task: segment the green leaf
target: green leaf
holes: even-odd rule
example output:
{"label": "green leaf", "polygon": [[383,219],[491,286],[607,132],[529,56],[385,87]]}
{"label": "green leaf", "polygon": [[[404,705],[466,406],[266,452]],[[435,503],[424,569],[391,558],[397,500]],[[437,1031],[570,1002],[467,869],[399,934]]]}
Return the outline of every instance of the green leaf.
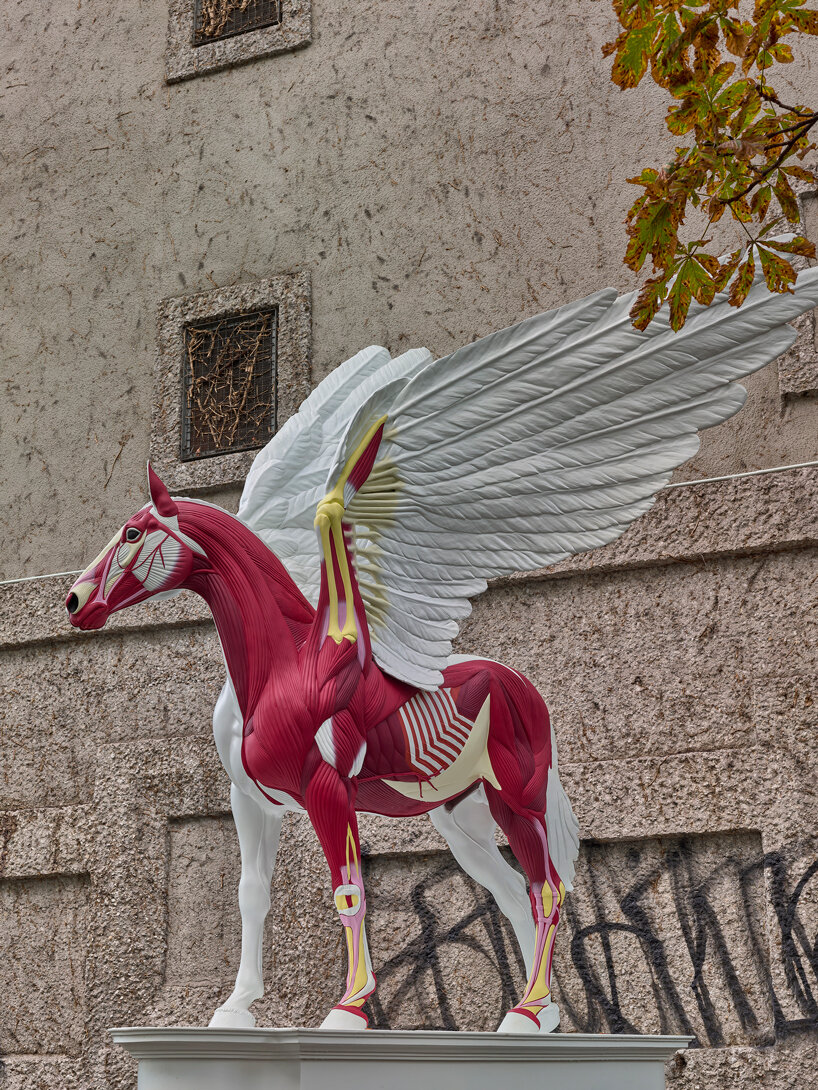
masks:
{"label": "green leaf", "polygon": [[656,29],[652,25],[630,30],[620,37],[618,50],[613,65],[611,77],[614,83],[622,89],[632,88],[638,85],[647,69],[650,50]]}
{"label": "green leaf", "polygon": [[752,285],[755,272],[755,264],[752,247],[751,247],[744,262],[740,267],[738,273],[732,283],[728,302],[733,306],[738,307],[742,305]]}
{"label": "green leaf", "polygon": [[761,222],[765,219],[770,203],[772,195],[772,188],[768,185],[763,185],[753,195],[750,204],[751,213]]}
{"label": "green leaf", "polygon": [[669,202],[662,200],[651,200],[645,204],[634,221],[627,227],[630,238],[626,251],[625,262],[633,271],[639,271],[649,253],[652,257],[656,268],[668,269],[676,251],[679,217],[676,208]]}
{"label": "green leaf", "polygon": [[708,94],[712,96],[713,92],[719,92],[735,70],[736,66],[734,62],[722,62],[713,72],[711,78],[708,82]]}
{"label": "green leaf", "polygon": [[757,246],[758,251],[767,287],[771,292],[784,293],[791,293],[790,285],[796,281],[796,273],[790,262],[767,249]]}
{"label": "green leaf", "polygon": [[750,80],[742,79],[728,86],[721,92],[716,100],[716,105],[721,108],[732,110],[739,106],[743,99],[754,91],[754,87]]}
{"label": "green leaf", "polygon": [[711,303],[715,294],[715,283],[703,264],[694,257],[687,257],[681,266],[670,289],[669,298],[670,322],[672,329],[676,331],[682,327],[688,313],[692,298],[706,307]]}
{"label": "green leaf", "polygon": [[669,293],[669,313],[671,329],[678,331],[684,324],[692,299],[692,290],[688,279],[678,275],[675,279]]}

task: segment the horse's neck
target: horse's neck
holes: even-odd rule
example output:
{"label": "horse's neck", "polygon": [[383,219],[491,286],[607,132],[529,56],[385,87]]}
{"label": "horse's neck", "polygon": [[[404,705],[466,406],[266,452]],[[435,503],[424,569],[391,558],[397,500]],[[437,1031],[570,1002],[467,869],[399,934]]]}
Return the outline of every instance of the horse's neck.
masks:
{"label": "horse's neck", "polygon": [[298,668],[297,653],[312,623],[315,612],[297,588],[281,563],[256,535],[230,514],[215,506],[194,501],[179,501],[180,528],[204,549],[207,559],[197,557],[185,586],[202,596],[212,611],[224,653],[227,667],[245,722],[250,718],[273,672],[282,677]]}

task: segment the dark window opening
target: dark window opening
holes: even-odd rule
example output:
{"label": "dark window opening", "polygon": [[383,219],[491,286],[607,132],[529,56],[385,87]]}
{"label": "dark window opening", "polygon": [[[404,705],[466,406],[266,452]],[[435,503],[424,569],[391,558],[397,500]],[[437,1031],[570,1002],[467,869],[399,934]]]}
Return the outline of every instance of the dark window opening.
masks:
{"label": "dark window opening", "polygon": [[281,23],[280,0],[195,0],[194,35],[193,46],[199,46],[251,31]]}
{"label": "dark window opening", "polygon": [[184,352],[182,382],[181,460],[186,461],[221,454],[261,448],[272,438],[276,427],[276,310],[269,310],[189,323],[184,329]]}

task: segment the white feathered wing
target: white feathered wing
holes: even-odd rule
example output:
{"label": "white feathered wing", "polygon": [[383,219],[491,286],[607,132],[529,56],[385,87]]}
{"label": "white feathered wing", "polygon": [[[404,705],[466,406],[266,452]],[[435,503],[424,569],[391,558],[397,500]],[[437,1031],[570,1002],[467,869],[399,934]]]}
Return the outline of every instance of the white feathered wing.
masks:
{"label": "white feathered wing", "polygon": [[359,492],[349,498],[346,517],[353,531],[355,563],[377,663],[390,675],[425,689],[439,686],[459,621],[470,612],[469,599],[485,590],[489,577],[541,567],[612,541],[649,508],[676,468],[697,452],[698,431],[727,419],[743,405],[747,393],[735,380],[763,366],[790,346],[796,333],[785,323],[818,302],[818,269],[800,275],[794,294],[771,294],[759,279],[740,309],[730,307],[722,295],[707,309],[694,305],[684,329],[674,333],[661,314],[643,333],[633,328],[628,315],[633,299],[607,290],[520,323],[403,374],[394,370],[357,406],[319,493],[330,490],[366,429],[385,413],[387,421],[375,468]]}
{"label": "white feathered wing", "polygon": [[316,550],[314,523],[316,505],[324,494],[326,478],[338,446],[356,413],[384,386],[397,379],[407,380],[432,359],[427,349],[411,350],[393,359],[385,348],[372,345],[341,364],[318,386],[255,459],[245,483],[237,516],[259,535],[284,564],[300,589],[313,604],[317,602],[320,586],[320,563]]}

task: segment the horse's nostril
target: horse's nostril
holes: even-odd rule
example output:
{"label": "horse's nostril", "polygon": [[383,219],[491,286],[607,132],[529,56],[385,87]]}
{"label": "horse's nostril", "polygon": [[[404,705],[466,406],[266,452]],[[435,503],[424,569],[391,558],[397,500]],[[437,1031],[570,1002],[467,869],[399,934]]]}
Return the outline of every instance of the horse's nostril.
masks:
{"label": "horse's nostril", "polygon": [[72,592],[68,597],[66,601],[66,607],[69,614],[73,614],[78,609],[79,601],[76,594]]}

